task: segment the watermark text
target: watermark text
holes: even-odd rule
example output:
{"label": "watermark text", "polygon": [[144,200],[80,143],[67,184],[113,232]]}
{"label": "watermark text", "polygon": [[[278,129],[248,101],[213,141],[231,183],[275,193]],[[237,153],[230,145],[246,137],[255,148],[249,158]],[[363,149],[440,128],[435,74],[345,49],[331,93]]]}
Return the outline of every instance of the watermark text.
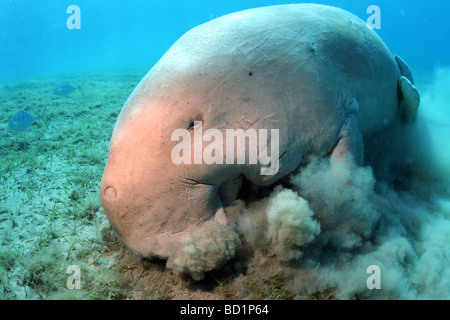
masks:
{"label": "watermark text", "polygon": [[367,20],[367,25],[369,29],[381,29],[381,10],[379,6],[376,5],[372,5],[367,8],[367,14],[371,14]]}
{"label": "watermark text", "polygon": [[[209,129],[203,132],[201,121],[195,121],[194,126],[191,130],[183,129],[177,129],[172,133],[171,140],[179,142],[172,150],[171,155],[172,162],[177,165],[182,164],[205,164],[209,165],[218,164],[239,164],[260,165],[260,175],[275,175],[279,169],[279,129],[271,129],[269,138],[267,129],[248,129],[244,131],[243,129],[226,129],[225,134],[225,139],[223,132],[217,129]],[[207,146],[203,147],[204,142],[208,142]],[[270,143],[270,156],[268,153]],[[192,150],[192,139],[193,141],[193,153]]]}
{"label": "watermark text", "polygon": [[76,29],[81,29],[81,11],[79,6],[75,5],[71,5],[67,8],[66,12],[67,14],[71,14],[68,18],[66,22],[67,27],[69,30]]}

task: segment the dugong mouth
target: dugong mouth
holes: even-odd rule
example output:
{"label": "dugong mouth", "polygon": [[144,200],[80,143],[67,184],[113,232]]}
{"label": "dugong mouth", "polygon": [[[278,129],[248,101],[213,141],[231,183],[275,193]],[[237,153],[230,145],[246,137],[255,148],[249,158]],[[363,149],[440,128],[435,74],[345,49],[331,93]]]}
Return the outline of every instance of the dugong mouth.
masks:
{"label": "dugong mouth", "polygon": [[187,189],[184,183],[174,183],[167,187],[160,181],[147,183],[147,188],[129,183],[125,179],[112,176],[114,172],[109,171],[103,176],[100,192],[100,200],[106,215],[114,228],[122,237],[126,244],[132,247],[141,247],[145,239],[166,235],[179,236],[192,227],[201,225],[205,222],[211,220],[223,225],[227,224],[228,222],[219,193],[219,185],[200,183],[191,184]]}

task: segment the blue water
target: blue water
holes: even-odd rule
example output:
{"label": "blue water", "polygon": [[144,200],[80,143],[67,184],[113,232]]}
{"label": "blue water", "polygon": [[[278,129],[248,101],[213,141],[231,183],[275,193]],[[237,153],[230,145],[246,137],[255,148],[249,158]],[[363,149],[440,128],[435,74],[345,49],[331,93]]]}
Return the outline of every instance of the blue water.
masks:
{"label": "blue water", "polygon": [[[63,74],[116,69],[139,68],[149,70],[170,46],[184,33],[191,28],[221,15],[244,9],[262,6],[303,2],[297,1],[263,0],[225,0],[221,1],[201,0],[190,1],[180,0],[43,0],[36,1],[23,0],[0,0],[0,82],[18,79],[31,79]],[[424,72],[431,71],[436,67],[450,65],[450,23],[448,19],[450,12],[450,2],[431,0],[424,1],[392,0],[336,0],[316,2],[337,6],[350,11],[364,20],[368,20],[369,14],[365,11],[373,3],[381,8],[381,29],[377,31],[392,51],[403,57],[414,71]],[[66,11],[71,4],[77,5],[81,10],[81,29],[68,30],[66,22],[70,15]]]}

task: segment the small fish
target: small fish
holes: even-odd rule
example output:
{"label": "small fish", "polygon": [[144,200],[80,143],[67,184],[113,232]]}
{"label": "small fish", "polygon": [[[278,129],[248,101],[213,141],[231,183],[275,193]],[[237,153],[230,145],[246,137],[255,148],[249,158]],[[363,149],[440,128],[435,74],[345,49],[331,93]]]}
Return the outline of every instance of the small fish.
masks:
{"label": "small fish", "polygon": [[44,110],[41,115],[40,115],[36,117],[30,113],[24,110],[27,108],[25,106],[22,110],[14,114],[11,118],[8,125],[9,129],[19,131],[24,131],[30,126],[34,123],[35,120],[40,120],[45,127],[47,128],[47,126],[43,120],[42,117],[45,111],[45,108]]}
{"label": "small fish", "polygon": [[84,97],[84,91],[83,93],[82,86],[83,86],[85,82],[82,85],[78,86],[74,86],[73,84],[69,83],[63,83],[59,85],[54,89],[54,93],[58,95],[66,96],[68,95],[75,90],[79,89],[83,95]]}

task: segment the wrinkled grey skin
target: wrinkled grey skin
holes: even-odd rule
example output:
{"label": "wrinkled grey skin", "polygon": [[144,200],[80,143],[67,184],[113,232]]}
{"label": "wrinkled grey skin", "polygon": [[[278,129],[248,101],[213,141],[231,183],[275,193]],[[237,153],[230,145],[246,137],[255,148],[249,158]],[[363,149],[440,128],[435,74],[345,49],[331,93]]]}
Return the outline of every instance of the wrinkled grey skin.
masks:
{"label": "wrinkled grey skin", "polygon": [[[198,226],[211,219],[226,224],[227,218],[223,209],[223,202],[229,203],[236,197],[242,176],[257,186],[272,184],[292,172],[310,155],[324,156],[331,155],[332,159],[346,161],[349,155],[358,163],[363,163],[363,137],[386,129],[393,121],[413,122],[419,103],[419,96],[412,82],[411,71],[401,59],[393,56],[379,37],[362,20],[343,10],[322,5],[296,4],[259,8],[235,13],[216,19],[192,29],[180,38],[142,80],[131,95],[121,111],[112,136],[108,160],[102,180],[100,194],[102,205],[110,221],[129,248],[144,256],[158,255],[165,258],[171,254],[169,242],[178,243],[192,226]],[[179,143],[170,139],[175,129],[190,128],[193,136],[191,119],[203,120],[203,132],[210,128],[221,129],[279,129],[279,171],[274,175],[260,175],[260,165],[239,165],[173,164],[170,151]]]}

